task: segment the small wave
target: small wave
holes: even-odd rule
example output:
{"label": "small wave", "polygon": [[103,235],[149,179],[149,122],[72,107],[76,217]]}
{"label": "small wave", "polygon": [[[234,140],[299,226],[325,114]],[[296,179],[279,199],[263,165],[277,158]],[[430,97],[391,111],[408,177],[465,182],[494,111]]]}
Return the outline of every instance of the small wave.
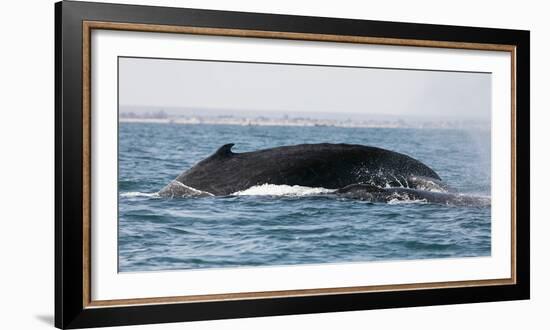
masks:
{"label": "small wave", "polygon": [[153,198],[160,197],[158,193],[153,193],[135,192],[127,192],[123,193],[120,193],[120,196],[123,197],[146,197]]}
{"label": "small wave", "polygon": [[261,184],[261,185],[254,186],[245,190],[233,193],[233,195],[240,196],[305,196],[326,194],[336,191],[332,189],[320,188],[308,187],[296,185],[291,186],[287,185]]}

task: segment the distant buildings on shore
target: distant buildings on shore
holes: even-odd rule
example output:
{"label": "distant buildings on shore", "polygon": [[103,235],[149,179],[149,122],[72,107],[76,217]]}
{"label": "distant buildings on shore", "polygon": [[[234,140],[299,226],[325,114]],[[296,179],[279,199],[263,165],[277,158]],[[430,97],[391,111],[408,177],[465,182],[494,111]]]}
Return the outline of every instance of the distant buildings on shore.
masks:
{"label": "distant buildings on shore", "polygon": [[171,115],[162,110],[155,112],[147,112],[138,114],[133,112],[121,112],[118,119],[122,122],[157,123],[176,124],[197,124],[220,125],[259,126],[274,126],[343,127],[355,128],[359,127],[368,128],[432,128],[449,129],[466,128],[470,129],[475,128],[486,129],[490,127],[489,123],[472,120],[416,120],[390,119],[336,119],[312,118],[303,116],[299,117],[292,117],[288,115],[283,115],[279,117],[258,116],[250,117],[244,117],[233,115],[208,115],[204,116],[198,115]]}

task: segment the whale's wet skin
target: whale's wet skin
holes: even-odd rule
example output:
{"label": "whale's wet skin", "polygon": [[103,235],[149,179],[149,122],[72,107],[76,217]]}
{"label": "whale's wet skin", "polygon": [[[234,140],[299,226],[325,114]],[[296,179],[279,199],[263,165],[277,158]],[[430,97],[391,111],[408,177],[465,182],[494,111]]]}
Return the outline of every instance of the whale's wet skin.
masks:
{"label": "whale's wet skin", "polygon": [[[470,132],[454,130],[432,130],[313,127],[253,127],[214,125],[121,124],[119,151],[119,271],[133,271],[271,265],[310,264],[314,263],[480,256],[490,255],[490,132]],[[324,141],[346,141],[329,144]]]}
{"label": "whale's wet skin", "polygon": [[374,202],[390,202],[398,200],[419,201],[449,205],[489,205],[490,199],[451,193],[436,172],[424,164],[406,155],[375,147],[358,145],[322,143],[278,147],[244,153],[235,153],[231,150],[234,144],[223,145],[214,153],[183,173],[159,191],[158,195],[163,197],[222,196],[241,192],[255,186],[270,185],[298,186],[324,189],[321,193],[332,194]]}

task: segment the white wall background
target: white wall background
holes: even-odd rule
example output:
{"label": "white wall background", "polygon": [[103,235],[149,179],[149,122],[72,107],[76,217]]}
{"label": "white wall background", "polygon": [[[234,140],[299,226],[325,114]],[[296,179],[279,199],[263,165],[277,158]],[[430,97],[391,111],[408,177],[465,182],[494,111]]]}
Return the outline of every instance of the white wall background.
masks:
{"label": "white wall background", "polygon": [[[550,177],[546,173],[550,166],[547,143],[550,133],[546,126],[550,115],[550,82],[549,45],[550,26],[544,1],[467,0],[453,1],[396,1],[316,1],[276,0],[265,1],[182,0],[116,1],[185,7],[320,16],[525,29],[531,30],[531,82],[532,218],[532,299],[528,301],[382,310],[200,322],[181,324],[140,326],[141,329],[292,329],[302,328],[394,329],[548,329],[547,314],[550,304],[550,222],[545,188],[550,186]],[[53,327],[54,233],[54,106],[54,16],[52,0],[5,1],[0,10],[0,258],[0,329],[45,329]]]}

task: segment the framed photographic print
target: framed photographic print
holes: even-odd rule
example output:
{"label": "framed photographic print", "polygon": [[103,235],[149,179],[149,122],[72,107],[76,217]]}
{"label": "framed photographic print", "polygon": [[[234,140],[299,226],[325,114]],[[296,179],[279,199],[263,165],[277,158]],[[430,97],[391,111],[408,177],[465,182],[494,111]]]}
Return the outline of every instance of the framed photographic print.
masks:
{"label": "framed photographic print", "polygon": [[71,328],[152,323],[508,300],[529,299],[529,31],[372,21],[62,1],[56,4],[56,327]]}

